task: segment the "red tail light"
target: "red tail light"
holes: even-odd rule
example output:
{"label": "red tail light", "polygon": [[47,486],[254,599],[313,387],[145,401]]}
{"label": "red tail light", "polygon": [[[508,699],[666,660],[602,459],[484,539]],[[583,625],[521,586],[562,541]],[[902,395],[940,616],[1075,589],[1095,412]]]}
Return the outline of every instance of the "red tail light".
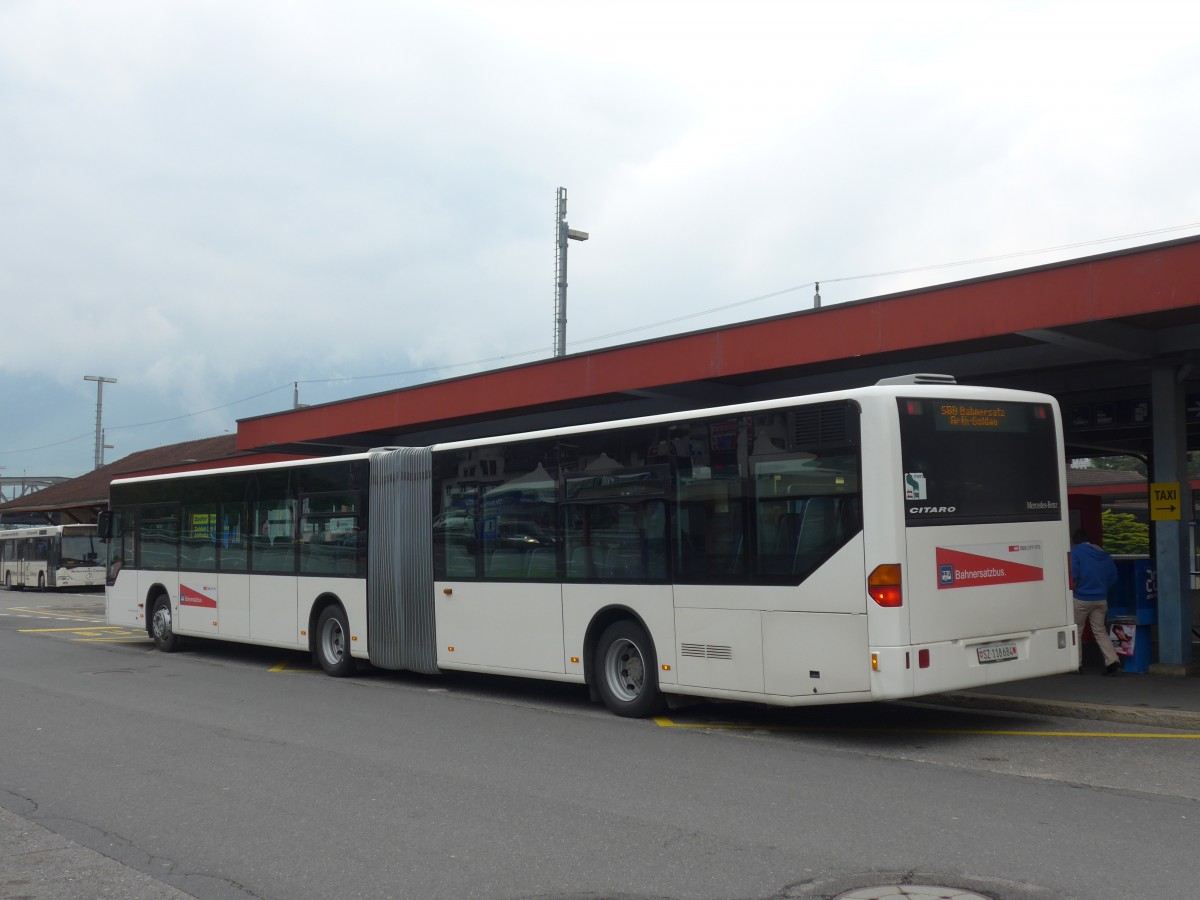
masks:
{"label": "red tail light", "polygon": [[902,606],[902,595],[901,582],[902,568],[900,564],[885,564],[876,567],[870,574],[868,580],[868,593],[875,602],[882,607],[893,608]]}

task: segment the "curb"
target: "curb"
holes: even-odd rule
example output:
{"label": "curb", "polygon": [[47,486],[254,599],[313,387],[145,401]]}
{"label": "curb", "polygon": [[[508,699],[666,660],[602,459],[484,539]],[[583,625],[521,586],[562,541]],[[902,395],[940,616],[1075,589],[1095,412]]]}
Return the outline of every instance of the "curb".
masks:
{"label": "curb", "polygon": [[925,697],[914,702],[970,709],[994,710],[1143,725],[1191,731],[1200,731],[1200,712],[1154,708],[1114,706],[1071,701],[1060,701],[965,692],[955,692]]}

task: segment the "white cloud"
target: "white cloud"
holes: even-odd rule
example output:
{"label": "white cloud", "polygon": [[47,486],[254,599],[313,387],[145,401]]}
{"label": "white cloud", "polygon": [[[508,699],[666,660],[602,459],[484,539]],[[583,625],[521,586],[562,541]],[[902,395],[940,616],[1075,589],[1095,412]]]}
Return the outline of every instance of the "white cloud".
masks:
{"label": "white cloud", "polygon": [[[592,239],[570,247],[569,346],[821,279],[826,303],[1049,260],[1044,255],[874,279],[836,279],[1045,248],[1198,221],[1193,159],[1198,136],[1197,14],[1181,3],[616,2],[579,8],[550,2],[364,3],[114,1],[106,4],[14,3],[0,7],[0,282],[4,316],[0,376],[41,387],[5,401],[6,409],[36,402],[38,414],[0,440],[4,452],[86,432],[93,415],[85,371],[121,377],[106,397],[106,420],[120,425],[172,417],[267,392],[266,396],[219,411],[122,434],[120,452],[229,428],[234,417],[289,406],[293,380],[309,403],[462,372],[468,368],[328,384],[319,380],[396,372],[551,350],[554,189],[569,188],[569,221]],[[809,288],[623,338],[629,339],[809,306]],[[92,456],[71,443],[61,452],[0,456],[0,465],[81,471]],[[45,322],[67,322],[71,341],[60,340]],[[1109,249],[1109,245],[1059,252],[1056,258]]]}

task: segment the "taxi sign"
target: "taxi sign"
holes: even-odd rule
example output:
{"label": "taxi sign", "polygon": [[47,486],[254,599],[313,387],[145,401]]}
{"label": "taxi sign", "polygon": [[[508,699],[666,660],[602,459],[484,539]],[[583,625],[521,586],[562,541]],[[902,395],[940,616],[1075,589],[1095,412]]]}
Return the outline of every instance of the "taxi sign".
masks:
{"label": "taxi sign", "polygon": [[1151,483],[1149,496],[1150,502],[1150,520],[1181,520],[1180,487],[1180,482],[1170,483]]}

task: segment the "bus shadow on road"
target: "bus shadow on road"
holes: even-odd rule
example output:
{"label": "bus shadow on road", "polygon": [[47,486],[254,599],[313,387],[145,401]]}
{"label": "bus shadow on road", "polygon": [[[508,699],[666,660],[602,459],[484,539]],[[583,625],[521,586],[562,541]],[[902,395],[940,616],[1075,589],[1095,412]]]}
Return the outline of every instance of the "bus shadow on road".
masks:
{"label": "bus shadow on road", "polygon": [[898,743],[910,741],[914,734],[933,739],[985,734],[1028,733],[1048,729],[1048,724],[1043,719],[1018,713],[952,709],[893,702],[780,708],[746,704],[701,701],[669,712],[655,720],[660,727],[698,730],[809,735],[836,734],[841,740],[853,740],[856,735],[872,746],[878,746],[892,735]]}
{"label": "bus shadow on road", "polygon": [[[723,731],[756,734],[837,735],[842,742],[858,737],[876,748],[893,736],[897,744],[909,741],[915,733],[931,739],[941,736],[949,739],[974,734],[1030,732],[1049,729],[1050,725],[1038,717],[1012,712],[969,710],[901,702],[836,704],[784,708],[755,704],[672,696],[668,710],[648,722],[659,728],[699,731]],[[557,711],[609,716],[602,704],[591,700],[587,685],[543,681],[502,675],[447,672],[434,675],[379,669],[362,660],[348,682],[369,682],[401,689],[454,694],[474,699]],[[192,640],[184,643],[176,655],[216,665],[234,665],[265,670],[273,674],[326,676],[308,653],[229,642]],[[146,651],[154,650],[148,641]]]}

